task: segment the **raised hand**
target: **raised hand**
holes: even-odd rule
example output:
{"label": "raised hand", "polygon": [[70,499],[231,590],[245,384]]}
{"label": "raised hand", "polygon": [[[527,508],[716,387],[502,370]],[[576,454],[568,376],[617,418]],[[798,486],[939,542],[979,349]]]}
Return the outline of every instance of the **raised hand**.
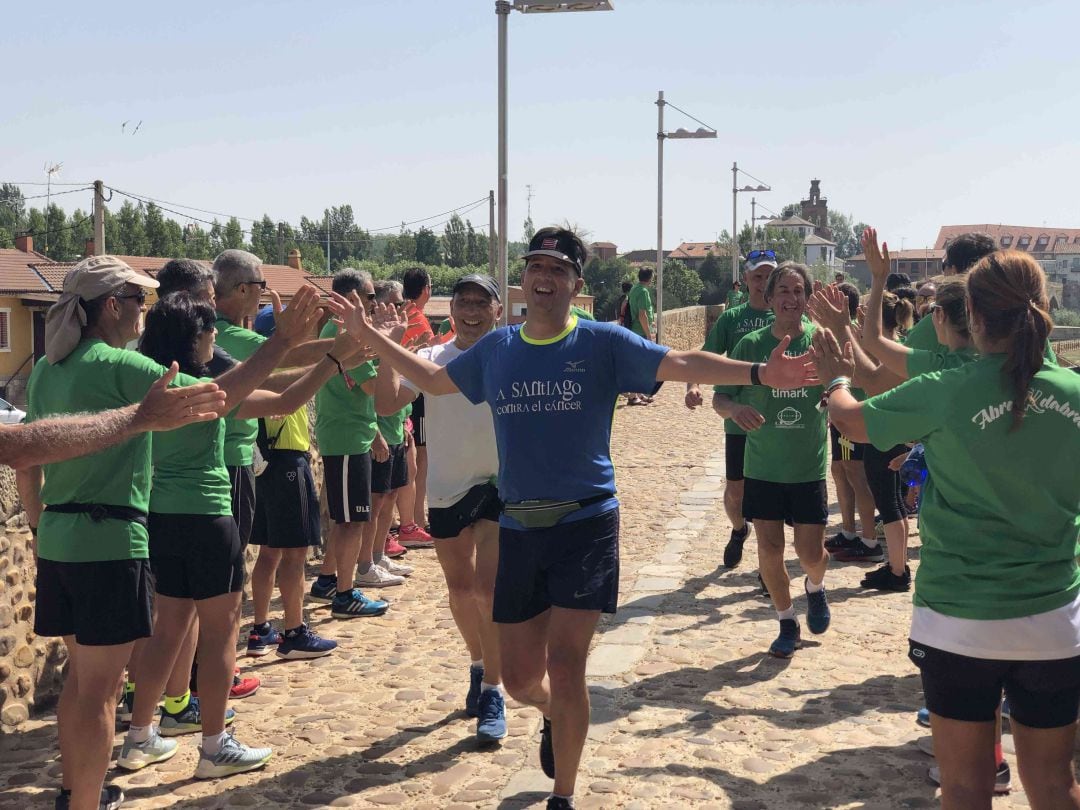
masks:
{"label": "raised hand", "polygon": [[849,323],[849,309],[847,296],[835,285],[829,285],[814,292],[809,301],[807,307],[813,317],[821,326],[830,329],[839,334],[843,334]]}
{"label": "raised hand", "polygon": [[189,424],[215,419],[225,406],[226,394],[213,383],[203,383],[192,386],[169,388],[170,383],[175,379],[179,369],[178,364],[173,362],[167,372],[151,386],[136,411],[135,424],[140,431],[160,431],[171,430]]}
{"label": "raised hand", "polygon": [[280,296],[273,290],[268,291],[271,298],[274,313],[275,335],[290,345],[295,345],[311,337],[314,327],[320,316],[319,291],[313,286],[305,283],[291,299],[288,308],[282,309]]}
{"label": "raised hand", "polygon": [[875,281],[880,280],[883,284],[890,273],[890,260],[888,248],[886,242],[879,249],[877,230],[869,226],[863,233],[861,241],[864,254],[871,274]]}
{"label": "raised hand", "polygon": [[818,376],[808,353],[790,358],[784,354],[791,341],[791,335],[786,335],[772,352],[767,363],[761,369],[760,376],[763,384],[773,388],[786,389],[799,388],[818,384]]}
{"label": "raised hand", "polygon": [[828,382],[842,376],[853,378],[855,367],[852,345],[846,341],[842,350],[834,334],[829,329],[821,329],[814,334],[810,355],[816,368],[819,379]]}

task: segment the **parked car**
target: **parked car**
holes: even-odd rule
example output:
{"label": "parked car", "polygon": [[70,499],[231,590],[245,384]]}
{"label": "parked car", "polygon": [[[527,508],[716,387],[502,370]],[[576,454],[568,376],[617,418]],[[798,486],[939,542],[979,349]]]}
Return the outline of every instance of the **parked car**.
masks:
{"label": "parked car", "polygon": [[0,424],[17,424],[22,422],[26,415],[26,413],[0,397]]}

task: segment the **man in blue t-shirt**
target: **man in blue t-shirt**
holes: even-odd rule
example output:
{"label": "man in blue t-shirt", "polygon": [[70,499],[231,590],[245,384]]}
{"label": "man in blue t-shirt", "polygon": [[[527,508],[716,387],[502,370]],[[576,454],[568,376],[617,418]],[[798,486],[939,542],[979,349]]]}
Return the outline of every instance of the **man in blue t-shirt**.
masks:
{"label": "man in blue t-shirt", "polygon": [[571,302],[582,288],[586,250],[580,239],[567,229],[543,228],[530,241],[522,283],[528,311],[526,323],[490,332],[444,368],[418,357],[396,343],[406,324],[396,314],[380,308],[375,325],[365,324],[363,339],[386,362],[431,396],[461,392],[473,403],[486,402],[492,410],[499,456],[499,492],[507,507],[500,521],[500,562],[495,589],[493,615],[499,625],[504,684],[512,698],[542,710],[544,718],[539,759],[546,774],[556,780],[548,807],[569,807],[588,726],[589,704],[585,673],[588,648],[601,612],[614,613],[618,595],[618,542],[619,512],[609,445],[613,410],[620,391],[655,391],[658,381],[670,380],[800,387],[808,380],[806,358],[784,358],[785,340],[764,364],[741,363],[708,353],[671,351],[610,323],[580,321],[570,312]]}

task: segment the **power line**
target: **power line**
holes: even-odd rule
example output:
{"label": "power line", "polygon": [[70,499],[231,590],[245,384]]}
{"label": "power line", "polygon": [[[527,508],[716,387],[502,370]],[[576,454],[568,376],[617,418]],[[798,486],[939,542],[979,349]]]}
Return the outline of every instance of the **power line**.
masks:
{"label": "power line", "polygon": [[[0,181],[0,184],[24,186],[22,185],[35,186],[46,186],[51,185],[47,182],[31,181]],[[92,188],[93,184],[92,181],[88,181],[76,183],[70,182],[66,183],[54,182],[50,184],[64,187],[69,186],[87,186]]]}
{"label": "power line", "polygon": [[94,186],[84,186],[86,187],[77,188],[66,191],[53,192],[52,194],[43,194],[26,197],[22,197],[17,200],[10,200],[4,199],[0,201],[17,207],[22,203],[31,200],[46,198],[52,196],[58,196],[86,191],[92,191]]}

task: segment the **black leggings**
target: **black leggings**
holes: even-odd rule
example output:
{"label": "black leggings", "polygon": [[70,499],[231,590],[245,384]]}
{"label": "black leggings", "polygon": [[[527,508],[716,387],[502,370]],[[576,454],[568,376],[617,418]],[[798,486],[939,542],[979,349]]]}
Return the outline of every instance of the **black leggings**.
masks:
{"label": "black leggings", "polygon": [[904,519],[907,513],[902,494],[899,473],[889,469],[889,462],[898,455],[908,451],[907,445],[899,445],[884,452],[880,451],[868,442],[864,447],[863,460],[867,480],[875,502],[875,506],[885,525]]}

